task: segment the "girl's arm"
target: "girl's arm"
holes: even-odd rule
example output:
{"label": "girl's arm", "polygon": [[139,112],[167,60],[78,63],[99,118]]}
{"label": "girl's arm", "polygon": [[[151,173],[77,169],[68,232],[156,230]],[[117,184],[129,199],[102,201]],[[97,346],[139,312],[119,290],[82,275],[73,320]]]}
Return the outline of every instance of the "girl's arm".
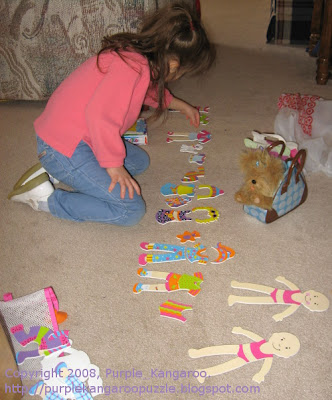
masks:
{"label": "girl's arm", "polygon": [[189,119],[191,125],[192,125],[197,128],[199,126],[200,122],[199,112],[196,108],[182,100],[175,97],[173,97],[173,98],[168,106],[168,108],[179,111],[180,112],[185,115],[187,119]]}

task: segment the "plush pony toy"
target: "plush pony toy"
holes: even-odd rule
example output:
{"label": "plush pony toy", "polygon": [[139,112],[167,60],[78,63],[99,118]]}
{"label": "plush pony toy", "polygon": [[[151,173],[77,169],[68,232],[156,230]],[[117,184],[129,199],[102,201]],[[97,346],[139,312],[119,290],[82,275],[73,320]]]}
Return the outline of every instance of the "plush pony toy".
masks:
{"label": "plush pony toy", "polygon": [[245,181],[240,190],[235,193],[235,200],[240,203],[248,205],[254,205],[261,208],[269,210],[272,208],[273,198],[283,178],[285,168],[282,159],[270,155],[268,151],[263,149],[248,149],[241,154],[239,162],[241,171],[243,172]]}

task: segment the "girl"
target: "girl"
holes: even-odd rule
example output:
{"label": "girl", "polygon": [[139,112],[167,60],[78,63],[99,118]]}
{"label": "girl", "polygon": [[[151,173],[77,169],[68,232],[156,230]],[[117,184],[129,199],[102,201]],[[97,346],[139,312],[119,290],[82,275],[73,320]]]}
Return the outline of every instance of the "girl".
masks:
{"label": "girl", "polygon": [[[49,211],[54,216],[75,221],[94,221],[125,226],[137,224],[145,213],[145,206],[138,183],[133,177],[146,169],[149,164],[148,155],[141,148],[123,141],[122,135],[136,122],[143,104],[156,108],[154,118],[159,117],[167,107],[176,110],[184,114],[193,126],[199,127],[199,114],[197,109],[184,101],[172,96],[166,88],[167,82],[173,81],[188,73],[199,73],[207,70],[214,61],[215,53],[199,20],[186,6],[173,3],[150,16],[143,24],[140,33],[120,33],[104,38],[103,45],[97,56],[90,58],[69,76],[55,91],[49,100],[44,111],[34,124],[37,136],[38,155],[41,165],[34,167],[21,177],[8,197],[14,201],[26,203],[36,210]],[[72,187],[75,191],[54,190],[49,178],[58,180]]]}

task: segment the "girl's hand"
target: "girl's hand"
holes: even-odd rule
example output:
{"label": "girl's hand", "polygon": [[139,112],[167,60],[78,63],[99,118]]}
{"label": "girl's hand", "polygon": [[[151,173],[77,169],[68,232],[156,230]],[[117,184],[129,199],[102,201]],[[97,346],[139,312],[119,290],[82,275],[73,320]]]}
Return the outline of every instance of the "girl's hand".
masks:
{"label": "girl's hand", "polygon": [[140,188],[137,182],[135,181],[124,167],[124,166],[119,167],[107,168],[106,170],[110,177],[112,181],[108,190],[110,193],[118,182],[120,186],[120,195],[121,199],[125,198],[126,191],[128,188],[128,194],[130,199],[133,199],[134,195],[134,190],[139,196],[141,193]]}
{"label": "girl's hand", "polygon": [[185,115],[188,120],[189,118],[190,124],[191,125],[192,125],[197,128],[198,127],[200,123],[200,119],[199,112],[196,108],[188,104],[187,104],[185,108],[181,113]]}
{"label": "girl's hand", "polygon": [[182,100],[179,99],[175,97],[174,96],[171,102],[168,107],[171,109],[177,110],[178,111],[185,115],[187,119],[189,119],[191,125],[192,125],[197,128],[198,127],[200,123],[200,119],[199,112],[196,108]]}

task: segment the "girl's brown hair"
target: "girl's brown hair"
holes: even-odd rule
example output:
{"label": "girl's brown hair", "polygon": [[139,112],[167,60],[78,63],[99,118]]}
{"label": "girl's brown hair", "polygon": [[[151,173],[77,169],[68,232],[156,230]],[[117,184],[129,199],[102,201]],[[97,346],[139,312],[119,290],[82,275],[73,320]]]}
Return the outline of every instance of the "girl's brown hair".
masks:
{"label": "girl's brown hair", "polygon": [[110,36],[104,37],[101,50],[99,51],[98,56],[104,52],[109,51],[114,51],[121,56],[121,50],[134,51],[143,55],[147,58],[150,66],[151,80],[152,84],[158,88],[158,107],[156,110],[156,117],[160,116],[163,111],[164,99],[164,91],[166,84],[166,79],[169,75],[169,61],[176,59],[179,63],[178,74],[190,73],[191,74],[197,74],[205,71],[209,69],[215,60],[215,47],[210,43],[206,33],[199,19],[189,7],[182,3],[171,3],[171,4],[156,11],[145,19],[138,33],[120,33]]}

